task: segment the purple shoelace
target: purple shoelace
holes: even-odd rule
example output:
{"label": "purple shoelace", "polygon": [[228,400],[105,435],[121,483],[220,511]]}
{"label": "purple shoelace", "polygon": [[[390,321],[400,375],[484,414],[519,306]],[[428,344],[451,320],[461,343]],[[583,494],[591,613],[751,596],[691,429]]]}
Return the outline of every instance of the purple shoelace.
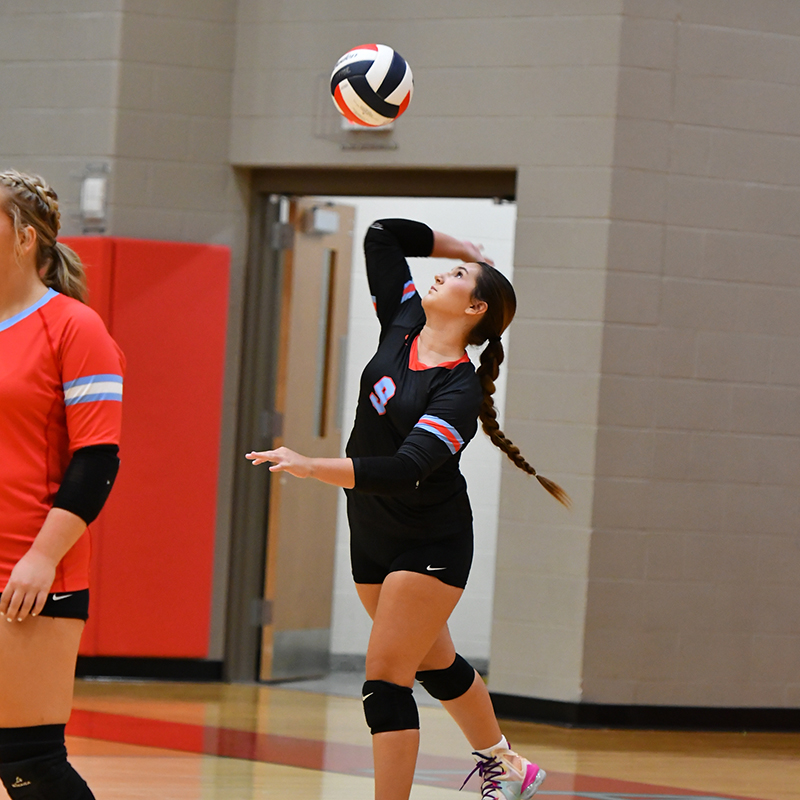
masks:
{"label": "purple shoelace", "polygon": [[477,772],[482,780],[482,784],[481,795],[484,800],[493,800],[495,791],[499,788],[499,784],[498,780],[504,771],[499,761],[493,757],[487,757],[477,752],[473,752],[480,759],[473,770],[467,776],[459,790],[462,790],[471,777]]}

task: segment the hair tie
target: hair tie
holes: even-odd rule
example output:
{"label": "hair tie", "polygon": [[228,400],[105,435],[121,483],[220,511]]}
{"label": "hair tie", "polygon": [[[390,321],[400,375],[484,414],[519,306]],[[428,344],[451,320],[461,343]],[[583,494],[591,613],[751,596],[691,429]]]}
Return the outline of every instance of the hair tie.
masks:
{"label": "hair tie", "polygon": [[491,336],[489,337],[488,338],[488,343],[491,344],[497,343],[501,341],[501,336]]}

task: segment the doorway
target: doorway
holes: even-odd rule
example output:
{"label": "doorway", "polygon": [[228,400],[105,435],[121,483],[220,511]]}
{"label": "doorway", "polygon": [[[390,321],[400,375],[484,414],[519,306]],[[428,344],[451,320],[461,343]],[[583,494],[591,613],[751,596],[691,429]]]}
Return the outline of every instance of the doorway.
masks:
{"label": "doorway", "polygon": [[[298,451],[324,457],[338,457],[341,446],[341,369],[347,323],[354,209],[346,205],[272,194],[257,203],[253,221],[252,262],[247,277],[240,409],[237,437],[239,452],[274,449],[286,443]],[[328,666],[337,494],[335,487],[308,483],[270,472],[266,464],[257,468],[242,459],[236,466],[225,676],[229,680],[280,680],[323,675]]]}
{"label": "doorway", "polygon": [[[353,420],[361,371],[375,351],[379,330],[369,294],[361,244],[369,224],[377,218],[398,216],[421,220],[438,230],[483,244],[487,254],[495,259],[498,268],[513,281],[514,239],[516,224],[516,203],[483,198],[331,197],[324,198],[334,202],[347,201],[356,211],[348,341],[344,393],[344,437],[348,435]],[[483,673],[488,664],[493,598],[500,476],[502,455],[480,431],[463,452],[461,467],[468,483],[474,519],[475,555],[467,589],[451,617],[450,628],[460,652]],[[361,669],[371,624],[355,593],[349,566],[349,535],[343,498],[339,501],[331,647],[332,665],[341,670]],[[409,259],[416,287],[423,294],[431,284],[435,273],[453,266],[446,259]],[[501,421],[505,402],[506,374],[501,368],[495,398]],[[513,327],[503,337],[506,348],[514,347]],[[476,364],[480,349],[470,348],[470,355]]]}
{"label": "doorway", "polygon": [[[346,169],[323,172],[269,170],[255,175],[255,186],[287,187],[287,194],[258,193],[254,209],[247,282],[238,442],[240,451],[271,446],[280,431],[280,414],[275,414],[274,401],[283,379],[276,368],[283,308],[275,304],[275,291],[284,279],[292,257],[286,245],[290,227],[297,231],[297,219],[290,220],[292,203],[306,202],[356,206],[355,255],[360,258],[362,232],[372,219],[382,216],[407,216],[423,220],[452,234],[485,243],[486,251],[509,270],[513,261],[513,235],[516,209],[513,203],[513,172],[480,170],[470,181],[470,173],[387,170],[354,174]],[[276,546],[275,515],[279,513],[269,474],[246,465],[237,465],[232,538],[230,585],[226,633],[226,679],[231,680],[277,680],[325,672],[329,647],[335,662],[358,659],[365,648],[370,622],[358,604],[350,578],[345,515],[341,501],[334,517],[335,567],[332,607],[327,628],[319,621],[298,636],[275,628],[274,617],[282,594],[274,577],[270,583],[270,549]],[[479,435],[465,453],[465,461],[471,454],[476,464],[471,477],[468,463],[463,462],[475,508],[476,532],[476,558],[469,589],[453,622],[472,634],[464,650],[479,666],[487,663],[497,515],[482,499],[499,495],[499,454],[486,442],[489,452],[480,453]],[[341,346],[347,355],[337,365],[336,407],[342,427],[338,447],[342,450],[351,425],[360,368],[371,355],[378,334],[368,331],[373,318],[364,271],[355,266],[350,293],[349,335]],[[480,220],[487,221],[487,208],[506,216],[504,253],[499,252],[491,235],[491,222],[480,231]],[[421,286],[427,286],[432,276],[443,264],[411,264]],[[282,638],[289,646],[276,661],[275,646]],[[302,198],[315,185],[329,192]],[[286,445],[302,451],[301,445],[287,434]],[[497,469],[486,470],[487,459],[498,461]],[[464,224],[459,232],[451,223],[456,218]],[[442,219],[440,211],[449,205],[451,212]],[[311,493],[315,498],[321,485],[315,483]]]}

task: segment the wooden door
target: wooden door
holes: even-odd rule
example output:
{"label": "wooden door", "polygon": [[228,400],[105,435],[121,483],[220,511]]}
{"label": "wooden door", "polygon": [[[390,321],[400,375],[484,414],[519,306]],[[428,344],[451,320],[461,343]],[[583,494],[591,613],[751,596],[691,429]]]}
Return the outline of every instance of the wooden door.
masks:
{"label": "wooden door", "polygon": [[[341,380],[348,320],[349,284],[353,239],[354,207],[327,204],[311,197],[291,202],[289,221],[294,231],[293,244],[284,261],[281,324],[275,410],[279,421],[273,447],[284,445],[303,454],[318,457],[338,457],[341,453]],[[260,679],[277,680],[321,675],[327,671],[329,647],[338,497],[342,490],[313,480],[301,480],[282,473],[272,476],[270,488]]]}

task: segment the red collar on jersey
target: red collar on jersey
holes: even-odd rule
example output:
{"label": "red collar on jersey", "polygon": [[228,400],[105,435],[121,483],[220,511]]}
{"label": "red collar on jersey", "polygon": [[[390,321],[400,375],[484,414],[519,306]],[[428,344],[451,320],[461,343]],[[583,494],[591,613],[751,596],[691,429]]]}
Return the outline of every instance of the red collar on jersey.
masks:
{"label": "red collar on jersey", "polygon": [[[420,371],[433,368],[419,361],[418,354],[418,335],[413,341],[410,348],[409,361],[409,368],[414,371]],[[462,363],[469,362],[469,357],[465,351],[460,359],[452,361],[443,362],[434,366],[451,369]]]}

